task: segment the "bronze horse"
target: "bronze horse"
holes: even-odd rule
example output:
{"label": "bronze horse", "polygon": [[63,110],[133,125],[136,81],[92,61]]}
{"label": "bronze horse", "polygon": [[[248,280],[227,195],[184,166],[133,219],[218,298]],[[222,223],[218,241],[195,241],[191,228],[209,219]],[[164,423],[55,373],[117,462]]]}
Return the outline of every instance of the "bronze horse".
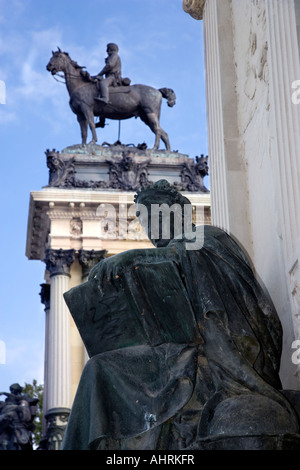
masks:
{"label": "bronze horse", "polygon": [[[95,128],[99,126],[104,127],[105,118],[116,120],[122,120],[134,117],[139,117],[147,125],[148,125],[155,135],[155,141],[154,150],[159,148],[160,138],[164,143],[167,150],[171,151],[168,135],[160,126],[159,122],[161,103],[163,97],[167,99],[168,106],[172,107],[175,103],[176,97],[174,91],[168,88],[162,88],[158,90],[151,87],[139,84],[115,87],[110,87],[110,91],[109,104],[104,104],[94,99],[98,94],[96,82],[85,70],[74,61],[70,57],[68,53],[61,51],[58,47],[58,51],[52,52],[52,56],[47,66],[47,70],[54,75],[59,72],[63,72],[67,88],[70,98],[70,106],[72,110],[76,115],[81,128],[82,144],[86,144],[88,125],[92,133],[92,143],[97,142],[97,137]],[[100,123],[95,126],[94,117],[100,117]]]}

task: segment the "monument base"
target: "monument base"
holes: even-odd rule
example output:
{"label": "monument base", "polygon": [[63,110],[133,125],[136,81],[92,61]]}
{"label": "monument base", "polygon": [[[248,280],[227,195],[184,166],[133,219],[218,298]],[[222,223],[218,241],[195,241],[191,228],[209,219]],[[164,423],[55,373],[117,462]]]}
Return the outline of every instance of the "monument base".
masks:
{"label": "monument base", "polygon": [[192,192],[209,193],[203,182],[204,177],[208,174],[207,157],[203,156],[192,158],[182,153],[148,149],[143,146],[136,147],[119,144],[104,146],[94,144],[82,145],[71,145],[60,152],[53,150],[46,150],[47,164],[50,171],[49,178],[49,186],[53,187],[79,189],[104,189],[134,191],[146,186],[153,184],[163,177],[169,181],[177,190]]}

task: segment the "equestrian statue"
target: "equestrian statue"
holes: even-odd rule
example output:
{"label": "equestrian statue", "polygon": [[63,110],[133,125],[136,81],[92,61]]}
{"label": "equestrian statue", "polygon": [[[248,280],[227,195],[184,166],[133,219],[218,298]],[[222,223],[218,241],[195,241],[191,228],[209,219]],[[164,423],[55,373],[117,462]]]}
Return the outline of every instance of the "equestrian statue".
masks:
{"label": "equestrian statue", "polygon": [[[122,78],[121,71],[121,62],[118,52],[118,46],[112,42],[106,46],[108,56],[105,60],[105,65],[98,75],[92,76],[81,66],[71,58],[67,52],[63,52],[60,48],[54,52],[46,68],[54,76],[59,72],[63,72],[67,89],[70,97],[70,107],[77,117],[81,130],[82,144],[86,144],[88,125],[92,134],[92,143],[97,142],[96,127],[104,127],[106,118],[116,120],[123,120],[138,116],[155,134],[154,150],[158,150],[161,138],[167,150],[171,151],[168,135],[160,126],[160,113],[162,98],[166,98],[169,107],[174,106],[176,99],[174,91],[169,88],[156,89],[149,86],[138,84],[130,85],[131,81],[127,78]],[[95,123],[94,117],[100,117],[99,123]]]}

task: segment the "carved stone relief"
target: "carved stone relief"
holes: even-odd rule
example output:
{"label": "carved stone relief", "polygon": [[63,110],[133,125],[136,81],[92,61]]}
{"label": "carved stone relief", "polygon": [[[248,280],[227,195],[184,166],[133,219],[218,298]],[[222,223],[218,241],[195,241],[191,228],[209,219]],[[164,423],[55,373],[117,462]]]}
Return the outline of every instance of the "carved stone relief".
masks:
{"label": "carved stone relief", "polygon": [[70,231],[71,235],[76,236],[80,236],[82,233],[82,220],[79,218],[72,218],[70,222]]}
{"label": "carved stone relief", "polygon": [[[127,191],[135,191],[154,183],[149,180],[149,169],[151,165],[151,159],[141,162],[137,162],[132,151],[123,151],[121,159],[106,160],[109,178],[108,181],[81,180],[76,178],[75,161],[74,157],[65,162],[59,153],[54,150],[46,152],[47,158],[47,165],[49,169],[49,187],[70,188],[107,189],[117,189]],[[192,192],[209,192],[203,183],[203,179],[208,173],[208,157],[201,156],[201,157],[196,156],[194,162],[193,158],[186,162],[181,163],[182,170],[180,174],[181,182],[172,183],[177,189]]]}
{"label": "carved stone relief", "polygon": [[196,162],[185,163],[181,172],[181,183],[176,185],[177,189],[185,191],[194,192],[209,192],[207,188],[205,187],[203,182],[203,178],[208,175],[208,157],[204,157],[202,154],[201,157],[195,157]]}
{"label": "carved stone relief", "polygon": [[49,169],[49,186],[60,187],[69,187],[67,186],[73,183],[74,177],[75,168],[74,167],[74,158],[72,158],[66,162],[60,157],[59,152],[57,152],[53,149],[52,151],[48,150],[46,151],[47,161],[47,165]]}
{"label": "carved stone relief", "polygon": [[206,0],[183,0],[183,10],[195,19],[200,21],[203,17],[203,12]]}
{"label": "carved stone relief", "polygon": [[268,60],[268,44],[265,38],[266,24],[266,15],[264,2],[256,5],[251,10],[250,32],[249,39],[249,50],[247,56],[246,66],[247,68],[246,72],[245,93],[247,97],[251,100],[254,98],[257,88],[257,82],[264,81],[267,85],[269,81]]}
{"label": "carved stone relief", "polygon": [[109,187],[115,189],[132,190],[136,190],[141,188],[149,183],[148,178],[148,172],[147,168],[151,160],[141,163],[136,163],[132,157],[130,151],[128,152],[123,152],[122,159],[120,160],[111,161],[107,160],[107,162],[109,165]]}

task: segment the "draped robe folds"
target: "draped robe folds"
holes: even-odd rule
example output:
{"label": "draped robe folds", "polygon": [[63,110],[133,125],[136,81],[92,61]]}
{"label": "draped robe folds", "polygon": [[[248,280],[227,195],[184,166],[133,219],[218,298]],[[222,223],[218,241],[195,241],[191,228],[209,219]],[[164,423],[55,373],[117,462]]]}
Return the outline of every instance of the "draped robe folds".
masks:
{"label": "draped robe folds", "polygon": [[[281,353],[282,329],[275,309],[267,294],[254,277],[250,264],[243,251],[233,239],[223,231],[214,227],[204,226],[204,244],[198,249],[187,249],[190,243],[184,239],[171,241],[161,257],[142,256],[143,250],[132,250],[133,258],[116,280],[105,283],[101,292],[97,280],[93,278],[65,294],[65,298],[90,356],[81,377],[64,440],[64,449],[86,449],[101,448],[101,442],[119,442],[126,442],[134,448],[147,436],[143,445],[148,449],[164,448],[161,435],[166,433],[166,423],[170,423],[178,443],[166,445],[183,448],[192,444],[195,439],[212,435],[216,432],[245,435],[250,432],[238,411],[239,399],[245,398],[242,411],[251,413],[251,398],[262,400],[265,415],[251,417],[255,433],[270,432],[264,418],[270,410],[267,404],[272,403],[279,420],[273,433],[298,432],[298,422],[293,409],[280,391],[281,385],[278,373]],[[227,416],[226,423],[216,424],[211,422],[215,410],[226,401],[229,411],[235,408],[235,415]],[[231,409],[232,398],[237,405]]]}

